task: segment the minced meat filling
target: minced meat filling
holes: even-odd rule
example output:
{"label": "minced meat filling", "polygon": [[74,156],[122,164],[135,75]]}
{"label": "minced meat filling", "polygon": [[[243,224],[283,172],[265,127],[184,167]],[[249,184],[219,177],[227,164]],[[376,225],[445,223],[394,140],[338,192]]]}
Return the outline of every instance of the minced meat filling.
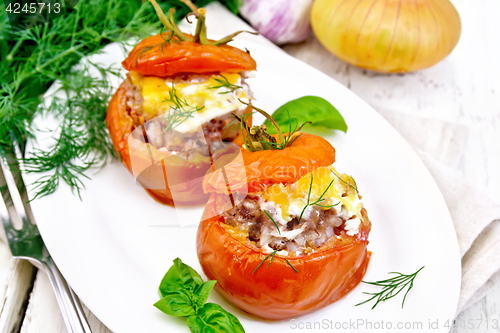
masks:
{"label": "minced meat filling", "polygon": [[[234,119],[231,114],[231,112],[211,120],[202,125],[202,131],[198,131],[191,133],[181,133],[174,131],[167,131],[167,125],[160,116],[148,121],[143,117],[142,110],[142,96],[139,88],[127,79],[125,84],[126,94],[125,93],[127,109],[136,127],[145,124],[147,134],[149,142],[158,149],[162,148],[171,151],[186,151],[201,148],[207,151],[207,144],[211,143],[211,149],[218,149],[219,145],[216,143],[231,142],[235,140],[239,133],[239,126],[229,125]],[[241,115],[245,112],[245,108],[241,110],[234,110],[234,113]],[[137,135],[137,139],[144,141],[143,135]]]}
{"label": "minced meat filling", "polygon": [[[273,250],[284,250],[294,253],[298,255],[311,252],[316,248],[324,244],[327,240],[336,235],[340,235],[344,230],[345,220],[340,213],[342,207],[334,207],[327,209],[317,206],[308,207],[308,213],[303,215],[299,224],[299,216],[294,216],[289,222],[282,226],[278,223],[274,223],[260,206],[266,201],[257,195],[248,195],[244,200],[230,210],[225,212],[225,223],[232,226],[239,231],[247,234],[250,241],[254,242],[257,247],[262,248],[268,247]],[[267,209],[269,215],[274,216]],[[280,229],[279,233],[276,224]],[[264,206],[269,206],[268,203]]]}

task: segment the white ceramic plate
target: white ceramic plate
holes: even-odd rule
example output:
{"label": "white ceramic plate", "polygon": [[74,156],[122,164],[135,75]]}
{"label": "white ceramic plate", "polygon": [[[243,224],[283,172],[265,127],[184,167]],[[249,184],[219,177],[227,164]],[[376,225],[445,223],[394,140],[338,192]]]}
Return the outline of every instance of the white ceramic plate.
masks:
{"label": "white ceramic plate", "polygon": [[[249,48],[258,65],[258,74],[251,84],[259,107],[272,111],[289,100],[306,95],[317,95],[329,100],[344,116],[349,127],[347,134],[325,130],[318,132],[330,141],[337,150],[337,169],[354,175],[373,225],[369,247],[373,254],[365,279],[371,281],[389,278],[388,273],[395,271],[409,274],[424,266],[406,300],[405,307],[401,308],[402,295],[371,309],[371,305],[353,306],[367,298],[362,292],[377,292],[378,288],[362,284],[341,300],[316,312],[291,320],[269,322],[247,315],[213,292],[208,301],[218,303],[238,317],[247,332],[283,332],[304,329],[333,329],[356,332],[379,331],[392,328],[401,331],[428,331],[437,320],[440,328],[432,332],[447,332],[445,322],[454,318],[459,295],[461,270],[457,240],[448,210],[439,190],[431,176],[412,149],[392,127],[368,105],[342,85],[319,71],[281,52],[248,42],[237,42],[237,46]],[[81,201],[63,184],[54,194],[33,202],[33,208],[39,228],[50,252],[62,272],[81,299],[103,323],[116,333],[189,332],[184,319],[165,315],[152,306],[159,298],[157,289],[163,276],[171,265],[174,258],[178,257],[201,273],[195,250],[196,218],[202,208],[185,211],[192,219],[180,221],[175,209],[157,203],[135,184],[133,177],[119,162],[113,162],[100,171],[92,174],[92,181],[86,181]],[[99,61],[108,64],[121,62],[122,54],[117,46],[108,46],[105,54],[97,57]]]}

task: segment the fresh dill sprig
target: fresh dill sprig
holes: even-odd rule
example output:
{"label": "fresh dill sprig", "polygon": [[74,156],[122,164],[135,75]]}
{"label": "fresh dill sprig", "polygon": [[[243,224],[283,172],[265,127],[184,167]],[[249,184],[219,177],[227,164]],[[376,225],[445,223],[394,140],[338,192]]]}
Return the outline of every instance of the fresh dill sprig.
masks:
{"label": "fresh dill sprig", "polygon": [[[88,0],[79,2],[73,9],[50,21],[24,30],[14,30],[10,25],[4,2],[0,2],[0,158],[7,159],[19,147],[24,171],[49,173],[35,183],[35,196],[40,197],[53,193],[61,181],[66,182],[77,194],[83,187],[83,172],[92,166],[102,166],[105,155],[112,156],[108,140],[101,136],[106,133],[106,125],[103,116],[112,93],[108,81],[99,76],[89,76],[85,69],[80,68],[82,78],[73,68],[83,57],[100,52],[105,45],[116,42],[126,46],[133,37],[144,37],[157,33],[161,25],[154,9],[148,1],[143,3],[139,0]],[[38,150],[30,157],[25,156],[27,142],[35,138],[37,129],[33,124],[35,117],[44,113],[56,116],[61,125],[52,135],[56,144],[48,149]],[[63,94],[72,98],[71,104],[58,100],[48,106],[42,105],[43,95],[56,80],[61,80]],[[162,0],[161,5],[164,10],[175,7],[174,19],[178,21],[192,10],[177,0]],[[220,0],[225,5],[237,14],[239,0]],[[113,76],[110,70],[95,63],[97,70]],[[214,0],[196,0],[195,4],[201,7]],[[101,91],[93,102],[89,91]],[[79,110],[89,110],[79,115],[73,109],[76,105]],[[78,96],[78,91],[86,91],[83,97]]]}
{"label": "fresh dill sprig", "polygon": [[276,251],[273,251],[273,254],[270,261],[267,266],[268,267],[272,262],[274,258],[276,253],[277,253],[278,250],[274,250]]}
{"label": "fresh dill sprig", "polygon": [[[238,124],[240,120],[235,117],[232,117],[236,119],[234,119],[228,124],[224,126],[224,129],[228,129],[229,128],[238,126]],[[242,119],[242,121],[247,121],[249,117],[253,115],[256,112],[249,112],[251,113],[246,113],[241,116],[240,119]]]}
{"label": "fresh dill sprig", "polygon": [[182,42],[179,40],[180,41],[173,40],[174,34],[170,33],[163,33],[163,27],[161,27],[160,31],[160,35],[163,40],[163,42],[161,43],[145,46],[139,49],[138,51],[139,51],[135,59],[135,65],[138,66],[138,62],[142,57],[145,54],[152,49],[159,46],[161,51],[162,55],[164,55],[164,48],[172,42],[177,43]]}
{"label": "fresh dill sprig", "polygon": [[216,89],[224,87],[226,87],[228,90],[229,91],[219,92],[219,94],[224,94],[233,93],[235,90],[243,88],[242,87],[242,86],[231,84],[225,76],[221,74],[218,75],[223,78],[221,79],[214,77],[214,80],[218,82],[221,85],[211,86],[207,88],[210,89]]}
{"label": "fresh dill sprig", "polygon": [[279,250],[274,250],[272,253],[265,257],[263,261],[261,261],[257,267],[256,267],[252,273],[252,275],[256,272],[261,265],[271,256],[275,257],[274,256],[274,254]]}
{"label": "fresh dill sprig", "polygon": [[165,118],[167,122],[166,131],[171,130],[175,128],[182,123],[188,119],[193,117],[193,114],[203,109],[205,106],[198,107],[189,105],[186,100],[180,98],[175,87],[173,82],[172,86],[169,92],[169,97],[165,98],[164,102],[170,102],[174,104],[174,108],[170,109]]}
{"label": "fresh dill sprig", "polygon": [[283,144],[279,147],[276,148],[279,149],[284,149],[287,147],[292,146],[292,144],[302,135],[300,134],[296,135],[296,133],[300,131],[304,125],[305,125],[311,122],[307,122],[299,126],[298,127],[298,123],[296,119],[294,119],[295,123],[295,126],[292,131],[292,122],[290,114],[288,110],[287,111],[289,122],[289,130],[288,135],[284,135],[284,140]]}
{"label": "fresh dill sprig", "polygon": [[288,135],[284,135],[274,118],[262,109],[258,108],[251,104],[239,99],[242,104],[249,106],[266,117],[274,126],[277,132],[279,143],[274,137],[267,133],[267,129],[265,125],[249,127],[245,119],[233,113],[232,115],[240,122],[242,135],[245,144],[245,148],[250,152],[264,150],[282,150],[288,147],[290,147],[301,134],[298,133],[307,122],[289,132]]}
{"label": "fresh dill sprig", "polygon": [[322,205],[319,203],[327,199],[323,198],[331,186],[333,184],[334,180],[331,181],[328,186],[317,200],[313,202],[310,202],[310,198],[312,189],[313,179],[313,175],[311,172],[311,179],[307,198],[307,202],[303,209],[302,209],[298,222],[300,225],[301,219],[306,209],[310,206],[314,206],[314,205],[326,208],[331,208],[340,204],[341,202],[340,200],[337,204],[330,205]]}
{"label": "fresh dill sprig", "polygon": [[289,124],[289,131],[287,136],[287,134],[283,134],[283,142],[278,144],[278,143],[271,142],[267,143],[273,147],[273,148],[278,150],[282,150],[293,145],[293,143],[303,134],[297,134],[302,128],[302,127],[311,122],[307,122],[299,126],[298,125],[296,119],[294,119],[296,124],[294,128],[292,129],[291,125],[292,123],[290,115],[291,114],[287,111],[288,112]]}
{"label": "fresh dill sprig", "polygon": [[295,267],[285,258],[283,258],[293,270],[297,273],[298,273],[297,269],[295,269]]}
{"label": "fresh dill sprig", "polygon": [[363,283],[381,287],[383,287],[382,291],[376,293],[372,293],[362,292],[368,295],[372,295],[372,297],[365,301],[357,304],[355,306],[361,305],[376,299],[376,301],[372,308],[373,309],[380,303],[388,300],[396,296],[403,290],[408,287],[403,299],[402,304],[402,309],[404,306],[405,300],[409,292],[413,287],[415,279],[417,275],[425,266],[424,266],[412,274],[407,275],[397,272],[391,272],[388,274],[396,274],[397,276],[389,279],[373,282],[368,282],[362,281]]}
{"label": "fresh dill sprig", "polygon": [[350,179],[352,179],[354,183],[354,186],[351,184],[345,181],[331,169],[329,170],[342,182],[352,188],[358,193],[359,193],[356,182],[355,182],[354,178],[350,177]]}
{"label": "fresh dill sprig", "polygon": [[80,189],[84,187],[81,178],[89,178],[83,173],[92,167],[101,167],[105,165],[109,156],[116,156],[115,151],[111,142],[104,119],[109,97],[113,92],[113,88],[109,82],[109,76],[116,74],[111,69],[99,68],[101,72],[100,78],[90,75],[91,65],[87,65],[82,69],[74,70],[58,81],[61,85],[57,92],[63,92],[62,97],[54,95],[50,104],[41,106],[39,111],[48,114],[52,114],[61,121],[59,135],[49,150],[36,149],[27,157],[23,161],[25,172],[54,172],[38,179],[32,185],[36,193],[33,199],[53,193],[62,179],[66,183],[80,196]]}
{"label": "fresh dill sprig", "polygon": [[[272,262],[275,256],[275,254],[279,251],[276,249],[262,260],[259,264],[254,270],[252,273],[252,275],[256,272],[261,265],[270,257],[272,256],[271,260],[270,261],[267,266],[269,266]],[[283,258],[293,270],[297,273],[298,273],[297,269],[295,269],[293,265],[285,258]]]}
{"label": "fresh dill sprig", "polygon": [[278,231],[278,232],[281,236],[281,234],[280,230],[277,224],[267,211],[264,210],[264,213],[269,217],[276,227]]}

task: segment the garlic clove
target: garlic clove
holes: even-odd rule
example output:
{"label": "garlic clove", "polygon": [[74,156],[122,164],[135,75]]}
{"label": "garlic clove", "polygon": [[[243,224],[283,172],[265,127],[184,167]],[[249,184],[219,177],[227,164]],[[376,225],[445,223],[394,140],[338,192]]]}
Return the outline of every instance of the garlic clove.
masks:
{"label": "garlic clove", "polygon": [[268,39],[277,44],[293,43],[300,42],[306,39],[311,34],[310,16],[313,0],[245,0],[239,12],[252,26],[255,29]]}

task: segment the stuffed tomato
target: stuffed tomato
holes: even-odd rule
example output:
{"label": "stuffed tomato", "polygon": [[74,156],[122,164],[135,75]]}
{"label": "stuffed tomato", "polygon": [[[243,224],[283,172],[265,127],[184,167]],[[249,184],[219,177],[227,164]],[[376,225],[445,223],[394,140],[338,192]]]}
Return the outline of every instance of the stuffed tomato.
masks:
{"label": "stuffed tomato", "polygon": [[[242,149],[243,169],[235,163],[228,162],[204,179],[204,189],[212,195],[205,211],[206,218],[200,224],[197,235],[197,254],[202,267],[209,280],[217,280],[216,289],[227,299],[248,313],[264,318],[277,320],[294,317],[319,309],[341,298],[359,284],[365,273],[370,257],[367,247],[371,223],[361,202],[356,184],[350,176],[338,172],[334,167],[335,151],[329,142],[315,135],[295,133],[293,143],[283,149],[251,151]],[[230,197],[242,196],[228,204],[228,192]]]}
{"label": "stuffed tomato", "polygon": [[[251,100],[252,96],[246,80],[256,71],[256,64],[249,53],[225,44],[230,40],[218,42],[206,39],[200,32],[204,32],[204,9],[193,8],[200,27],[194,36],[181,33],[172,21],[163,22],[168,32],[146,38],[136,46],[122,64],[128,72],[126,80],[122,83],[109,104],[106,119],[113,144],[123,163],[136,178],[137,182],[159,201],[166,204],[193,204],[205,201],[207,196],[202,190],[201,181],[214,159],[234,150],[241,142],[239,127],[230,125],[232,113],[243,116],[251,110],[239,100]],[[160,18],[167,19],[159,13]]]}

